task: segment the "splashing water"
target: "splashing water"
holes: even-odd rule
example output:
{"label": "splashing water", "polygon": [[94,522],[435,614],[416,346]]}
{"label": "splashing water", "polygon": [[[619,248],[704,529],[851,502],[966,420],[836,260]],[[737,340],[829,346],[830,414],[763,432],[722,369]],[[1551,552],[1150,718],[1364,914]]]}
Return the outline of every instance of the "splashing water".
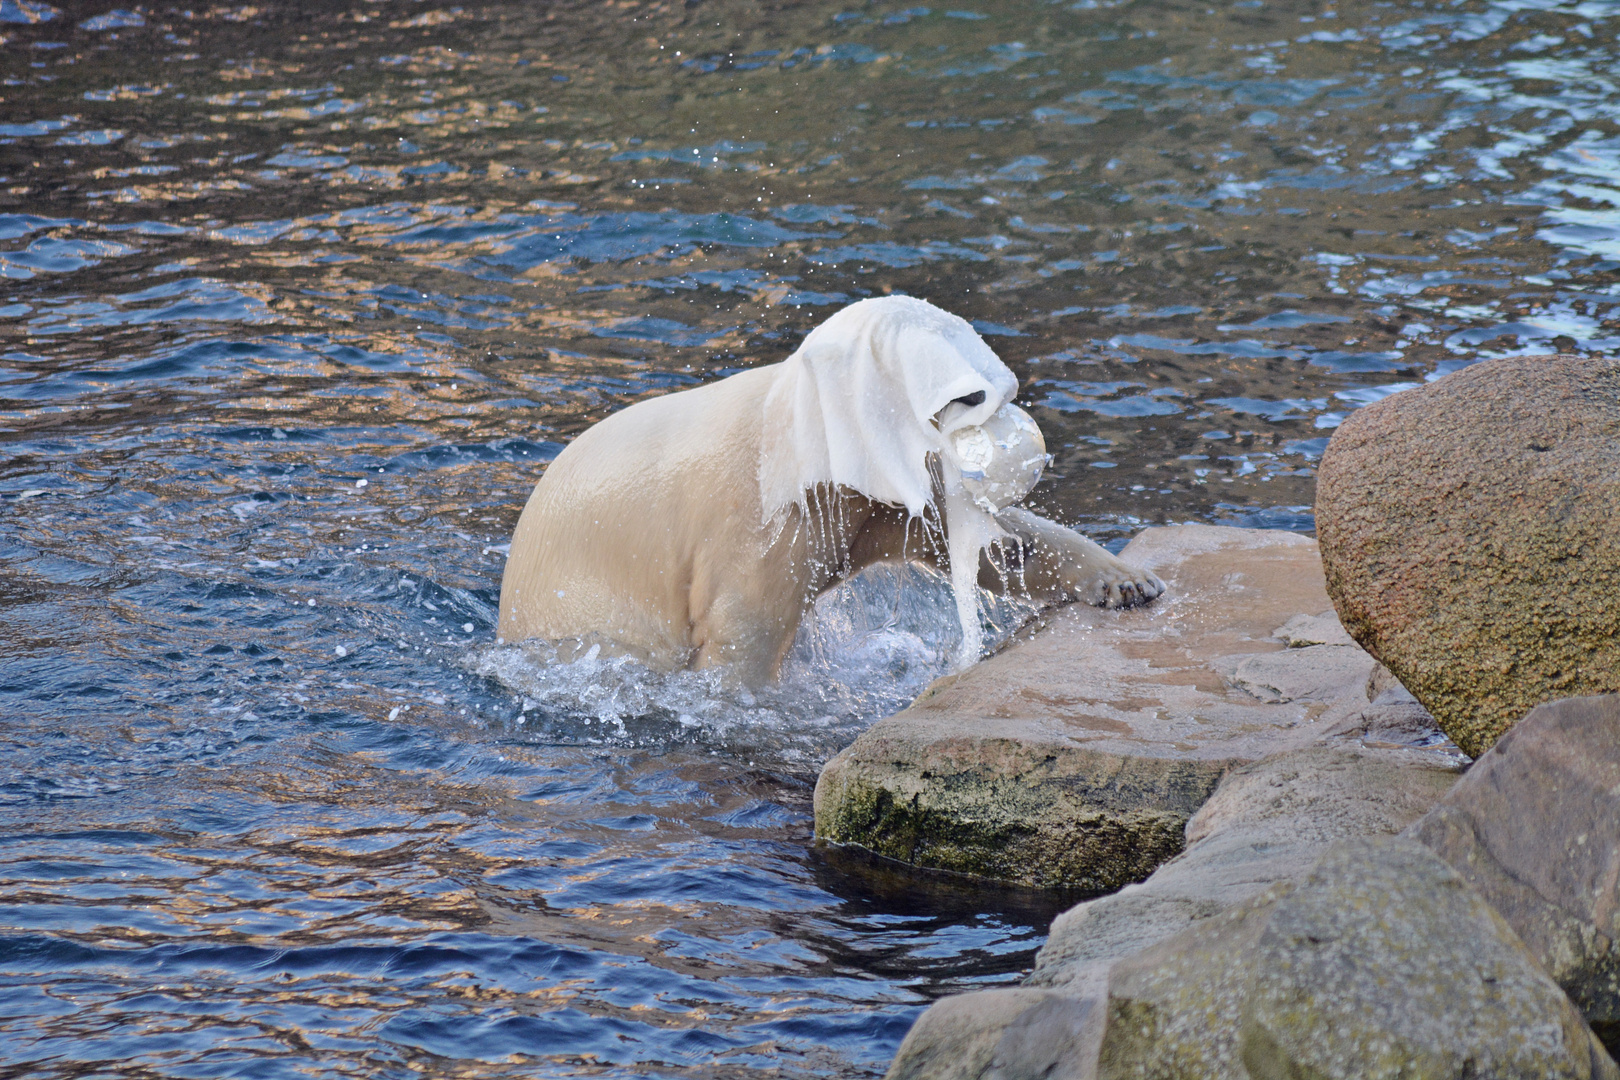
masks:
{"label": "splashing water", "polygon": [[[954,431],[985,422],[1017,392],[1017,378],[966,320],[914,296],[894,295],[863,300],[842,309],[813,330],[777,371],[765,402],[759,466],[761,518],[767,524],[793,504],[804,510],[824,490],[845,489],[908,511],[911,521],[929,530],[928,511],[945,517],[952,587],[961,635],[957,667],[977,661],[984,645],[976,608],[978,553],[1003,534],[992,518],[962,493],[962,478],[948,447]],[[944,507],[935,504],[938,481],[944,481]]]}
{"label": "splashing water", "polygon": [[[1002,597],[918,566],[879,564],[824,593],[805,616],[777,683],[755,692],[730,683],[721,670],[657,672],[631,657],[603,655],[598,645],[572,661],[560,660],[557,645],[540,641],[488,647],[471,653],[468,664],[476,674],[495,679],[523,698],[520,725],[534,737],[587,744],[645,748],[700,747],[787,769],[811,768],[849,742],[871,721],[905,707],[930,681],[957,670],[963,659],[1002,642],[1038,609],[1026,600]],[[979,543],[971,529],[963,528],[961,544]]]}
{"label": "splashing water", "polygon": [[980,659],[984,642],[978,628],[977,579],[981,555],[1007,536],[993,514],[1023,500],[1038,482],[1046,462],[1044,439],[1032,418],[1010,403],[1001,406],[983,424],[955,428],[945,441],[946,453],[942,458],[946,516],[949,523],[948,551],[952,584],[962,636],[956,665],[963,669]]}

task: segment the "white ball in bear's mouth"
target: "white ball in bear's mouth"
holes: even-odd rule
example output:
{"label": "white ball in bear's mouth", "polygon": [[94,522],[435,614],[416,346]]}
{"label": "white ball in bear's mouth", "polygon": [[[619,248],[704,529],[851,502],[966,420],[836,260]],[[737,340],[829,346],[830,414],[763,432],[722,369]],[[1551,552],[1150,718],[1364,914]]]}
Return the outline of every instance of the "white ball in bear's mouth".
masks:
{"label": "white ball in bear's mouth", "polygon": [[951,433],[949,440],[951,456],[961,473],[963,486],[975,503],[988,512],[994,513],[1020,502],[1037,484],[1047,461],[1044,439],[1033,418],[1014,404],[1003,405],[981,425],[962,428]]}

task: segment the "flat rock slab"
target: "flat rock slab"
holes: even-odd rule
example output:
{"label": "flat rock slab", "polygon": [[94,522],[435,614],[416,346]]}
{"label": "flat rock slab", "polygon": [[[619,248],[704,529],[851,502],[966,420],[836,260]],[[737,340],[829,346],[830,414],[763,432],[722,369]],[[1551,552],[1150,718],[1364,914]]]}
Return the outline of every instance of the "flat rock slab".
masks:
{"label": "flat rock slab", "polygon": [[1141,610],[1109,611],[1077,604],[1058,609],[1033,633],[960,675],[932,685],[910,708],[875,725],[823,768],[814,799],[817,835],[911,864],[1043,887],[1109,890],[1142,879],[1184,847],[1183,828],[1230,768],[1303,743],[1367,705],[1366,689],[1375,662],[1354,645],[1334,643],[1287,648],[1284,638],[1343,640],[1324,632],[1277,634],[1290,620],[1331,610],[1315,542],[1298,534],[1197,525],[1147,529],[1126,548],[1122,557],[1157,572],[1170,586],[1167,595]]}

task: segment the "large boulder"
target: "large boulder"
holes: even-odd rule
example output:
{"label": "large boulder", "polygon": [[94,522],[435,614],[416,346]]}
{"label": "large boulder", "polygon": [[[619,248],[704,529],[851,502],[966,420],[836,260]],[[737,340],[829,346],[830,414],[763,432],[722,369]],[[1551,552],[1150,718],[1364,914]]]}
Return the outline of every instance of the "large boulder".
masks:
{"label": "large boulder", "polygon": [[1434,850],[1476,888],[1518,933],[1553,978],[1564,988],[1611,1050],[1620,1049],[1620,696],[1574,698],[1537,707],[1496,743],[1407,834]]}
{"label": "large boulder", "polygon": [[1071,908],[1057,917],[1026,985],[1045,987],[1080,987],[1095,977],[1090,964],[1123,958],[1260,893],[1270,885],[1304,874],[1335,840],[1396,834],[1426,813],[1458,779],[1460,764],[1443,754],[1366,747],[1335,742],[1278,754],[1234,770],[1186,826],[1187,850],[1142,882]]}
{"label": "large boulder", "polygon": [[1319,466],[1316,517],[1328,587],[1345,628],[1429,709],[1459,747],[1477,757],[1533,705],[1558,698],[1620,691],[1620,456],[1620,359],[1557,356],[1500,358],[1457,371],[1425,387],[1396,394],[1358,411],[1335,433]]}
{"label": "large boulder", "polygon": [[1301,879],[1278,885],[1113,967],[1097,1073],[1102,1078],[1250,1080],[1293,1077],[1317,1080],[1463,1080],[1467,1078],[1620,1078],[1618,1070],[1572,1004],[1502,919],[1453,869],[1422,845],[1403,839],[1340,841]]}
{"label": "large boulder", "polygon": [[1351,736],[1272,756],[1229,773],[1187,826],[1188,849],[1141,883],[1080,904],[1059,916],[1024,987],[947,997],[925,1012],[908,1034],[891,1067],[888,1080],[978,1080],[989,1077],[1094,1077],[1106,1009],[1109,975],[1116,964],[1281,882],[1305,874],[1336,839],[1395,834],[1422,816],[1455,781],[1462,764],[1455,754],[1433,749],[1374,749],[1355,736],[1368,722],[1357,716],[1338,726]]}
{"label": "large boulder", "polygon": [[1147,607],[1112,612],[1079,604],[1067,606],[1006,650],[925,692],[909,709],[877,723],[823,767],[815,793],[816,834],[822,839],[862,847],[905,863],[1031,885],[1101,892],[1140,880],[1183,848],[1185,825],[1231,768],[1308,740],[1365,706],[1374,661],[1354,644],[1309,643],[1320,636],[1341,642],[1321,620],[1307,628],[1294,618],[1329,609],[1315,542],[1286,532],[1189,525],[1145,530],[1122,556],[1159,574],[1171,589]]}

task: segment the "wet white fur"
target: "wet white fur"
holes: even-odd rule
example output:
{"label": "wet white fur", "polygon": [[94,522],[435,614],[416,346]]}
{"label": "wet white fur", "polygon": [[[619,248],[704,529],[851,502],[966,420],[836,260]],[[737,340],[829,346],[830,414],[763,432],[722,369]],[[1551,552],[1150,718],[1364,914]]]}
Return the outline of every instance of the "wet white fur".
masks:
{"label": "wet white fur", "polygon": [[[913,559],[948,564],[964,631],[964,662],[978,658],[979,642],[974,585],[1024,589],[1045,599],[1079,598],[1115,606],[1150,599],[1164,589],[1159,580],[1122,562],[1079,534],[1015,507],[993,515],[967,495],[947,448],[952,432],[985,421],[1016,393],[1016,379],[965,321],[918,299],[889,297],[861,301],[833,315],[785,362],[630,406],[585,431],[559,455],[533,490],[514,534],[502,588],[499,635],[509,642],[533,637],[607,645],[664,668],[725,664],[754,685],[772,679],[808,603],[843,576],[881,559]],[[956,400],[983,392],[977,405]]]}

